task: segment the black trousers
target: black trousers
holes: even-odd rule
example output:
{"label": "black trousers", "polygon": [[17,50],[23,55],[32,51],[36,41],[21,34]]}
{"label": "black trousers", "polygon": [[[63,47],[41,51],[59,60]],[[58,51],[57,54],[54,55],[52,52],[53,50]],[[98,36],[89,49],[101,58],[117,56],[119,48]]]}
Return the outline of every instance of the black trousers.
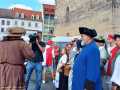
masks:
{"label": "black trousers", "polygon": [[56,90],[68,90],[68,76],[65,76],[63,72],[60,73],[59,88]]}

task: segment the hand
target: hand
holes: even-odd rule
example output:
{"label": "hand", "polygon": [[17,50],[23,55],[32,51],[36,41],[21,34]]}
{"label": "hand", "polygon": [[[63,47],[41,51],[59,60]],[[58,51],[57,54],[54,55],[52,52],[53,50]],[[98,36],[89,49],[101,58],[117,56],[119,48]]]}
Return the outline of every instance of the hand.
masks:
{"label": "hand", "polygon": [[62,72],[62,69],[57,69],[57,72]]}
{"label": "hand", "polygon": [[36,39],[36,44],[39,45],[39,42],[37,38]]}
{"label": "hand", "polygon": [[38,39],[36,37],[36,43],[40,50],[41,51],[43,52],[43,50],[40,44],[39,43]]}
{"label": "hand", "polygon": [[42,66],[46,66],[46,63],[44,62],[42,62]]}

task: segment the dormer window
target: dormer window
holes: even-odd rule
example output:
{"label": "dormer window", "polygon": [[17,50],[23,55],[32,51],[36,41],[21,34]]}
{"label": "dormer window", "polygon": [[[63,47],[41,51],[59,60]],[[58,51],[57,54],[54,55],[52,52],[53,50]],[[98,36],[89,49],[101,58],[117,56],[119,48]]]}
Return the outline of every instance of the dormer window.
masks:
{"label": "dormer window", "polygon": [[32,20],[36,20],[36,16],[32,15]]}
{"label": "dormer window", "polygon": [[24,18],[24,13],[22,13],[21,16],[21,18]]}
{"label": "dormer window", "polygon": [[34,15],[32,15],[31,19],[34,20]]}
{"label": "dormer window", "polygon": [[34,16],[34,20],[36,20],[36,16]]}
{"label": "dormer window", "polygon": [[37,15],[36,18],[37,20],[41,20],[38,18],[41,16]]}
{"label": "dormer window", "polygon": [[15,17],[18,18],[19,17],[19,13],[16,13]]}

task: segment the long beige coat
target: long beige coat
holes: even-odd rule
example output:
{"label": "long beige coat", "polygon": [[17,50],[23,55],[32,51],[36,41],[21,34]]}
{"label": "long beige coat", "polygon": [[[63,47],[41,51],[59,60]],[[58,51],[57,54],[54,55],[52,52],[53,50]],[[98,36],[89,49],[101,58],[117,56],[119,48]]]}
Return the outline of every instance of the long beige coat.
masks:
{"label": "long beige coat", "polygon": [[25,59],[29,58],[33,58],[34,56],[34,54],[32,50],[24,41],[19,40],[16,40],[12,41],[4,41],[0,42],[0,90],[24,90],[24,63]]}

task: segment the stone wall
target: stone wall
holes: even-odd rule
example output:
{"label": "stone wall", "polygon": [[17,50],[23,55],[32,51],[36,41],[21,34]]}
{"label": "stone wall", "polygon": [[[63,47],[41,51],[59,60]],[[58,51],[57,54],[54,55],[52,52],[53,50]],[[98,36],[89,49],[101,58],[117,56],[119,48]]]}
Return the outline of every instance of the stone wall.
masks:
{"label": "stone wall", "polygon": [[111,0],[59,0],[57,1],[56,12],[56,16],[57,18],[55,31],[55,35],[66,35],[66,33],[70,33],[70,35],[77,35],[79,34],[78,30],[79,26],[86,26],[91,28],[95,28],[96,29],[98,33],[104,34],[116,32],[120,31],[120,15],[119,4],[120,0],[114,2]]}

